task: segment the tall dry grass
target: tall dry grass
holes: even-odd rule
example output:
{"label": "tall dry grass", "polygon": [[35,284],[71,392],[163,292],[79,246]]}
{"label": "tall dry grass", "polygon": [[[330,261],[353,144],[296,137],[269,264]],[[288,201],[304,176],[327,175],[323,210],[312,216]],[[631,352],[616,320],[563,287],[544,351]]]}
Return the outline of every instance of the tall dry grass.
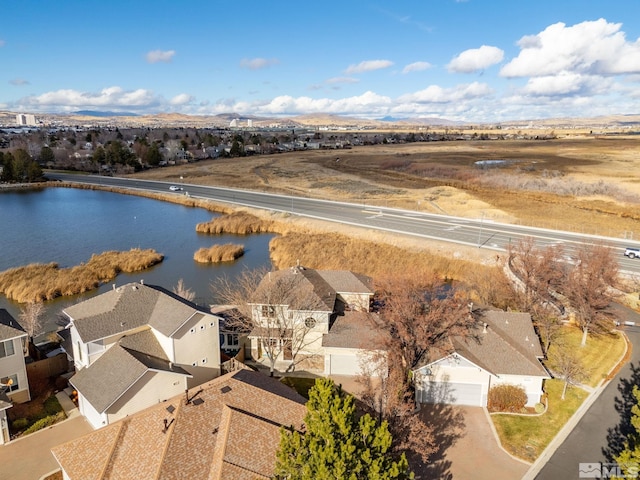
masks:
{"label": "tall dry grass", "polygon": [[217,245],[207,248],[201,248],[194,253],[194,261],[201,263],[217,263],[234,261],[244,255],[244,245],[225,244],[223,245]]}
{"label": "tall dry grass", "polygon": [[113,279],[121,272],[130,273],[142,270],[161,262],[164,256],[151,249],[132,249],[124,252],[110,251],[99,254],[94,254],[88,262],[74,267],[60,269],[56,263],[42,264],[31,264],[26,266],[13,268],[0,273],[0,291],[9,298],[21,303],[50,300],[59,296],[66,296],[81,293],[97,288],[100,284]]}
{"label": "tall dry grass", "polygon": [[368,241],[334,233],[289,233],[288,235],[276,237],[270,241],[270,254],[273,265],[279,269],[287,268],[299,263],[310,268],[330,270],[350,270],[373,277],[382,277],[390,274],[418,270],[431,273],[440,277],[455,280],[463,280],[470,269],[487,268],[468,261],[430,253],[425,251],[414,251],[391,245],[372,241]]}
{"label": "tall dry grass", "polygon": [[214,234],[221,234],[225,233],[232,234],[243,235],[272,232],[277,229],[276,222],[259,218],[247,212],[238,211],[219,217],[215,218],[208,222],[204,222],[197,224],[196,229],[197,233]]}

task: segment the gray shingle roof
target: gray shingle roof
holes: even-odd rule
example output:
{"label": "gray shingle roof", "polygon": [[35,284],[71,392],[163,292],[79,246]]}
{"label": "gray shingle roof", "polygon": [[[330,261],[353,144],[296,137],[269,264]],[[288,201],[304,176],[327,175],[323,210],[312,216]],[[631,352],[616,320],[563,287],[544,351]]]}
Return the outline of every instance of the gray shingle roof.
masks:
{"label": "gray shingle roof", "polygon": [[355,311],[345,311],[343,316],[338,316],[332,326],[328,334],[323,335],[322,346],[327,347],[365,349],[375,350],[382,348],[383,334],[381,329],[377,328],[373,319],[368,313]]}
{"label": "gray shingle roof", "polygon": [[[476,326],[472,335],[465,337],[453,337],[451,341],[454,351],[491,373],[498,376],[502,374],[513,375],[549,376],[538,359],[543,356],[539,340],[534,330],[530,315],[526,313],[517,313],[497,311],[485,312]],[[484,323],[488,326],[485,332]]]}
{"label": "gray shingle roof", "polygon": [[14,338],[24,336],[28,336],[22,327],[13,317],[6,309],[0,309],[0,341],[10,340]]}
{"label": "gray shingle roof", "polygon": [[83,342],[90,342],[144,326],[148,324],[166,336],[170,336],[193,315],[197,312],[196,308],[184,300],[181,300],[158,288],[137,283],[129,283],[67,308],[65,312],[72,320]]}
{"label": "gray shingle roof", "polygon": [[145,373],[150,370],[164,371],[182,375],[190,375],[185,370],[172,364],[167,360],[125,348],[118,343],[108,350],[90,366],[79,371],[68,381],[80,392],[98,412],[103,412],[124,393]]}

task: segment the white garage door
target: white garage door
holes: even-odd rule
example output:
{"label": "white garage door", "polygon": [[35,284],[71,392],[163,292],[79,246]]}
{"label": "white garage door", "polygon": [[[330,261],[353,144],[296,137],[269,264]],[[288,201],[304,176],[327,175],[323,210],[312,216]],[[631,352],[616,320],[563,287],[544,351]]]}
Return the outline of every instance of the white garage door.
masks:
{"label": "white garage door", "polygon": [[471,384],[440,382],[432,382],[426,385],[424,389],[420,390],[418,398],[421,403],[442,403],[458,405],[483,406],[482,399],[482,386],[478,384]]}
{"label": "white garage door", "polygon": [[329,359],[330,363],[330,369],[329,374],[338,375],[357,375],[360,373],[360,369],[357,357],[354,355],[341,355],[331,354]]}

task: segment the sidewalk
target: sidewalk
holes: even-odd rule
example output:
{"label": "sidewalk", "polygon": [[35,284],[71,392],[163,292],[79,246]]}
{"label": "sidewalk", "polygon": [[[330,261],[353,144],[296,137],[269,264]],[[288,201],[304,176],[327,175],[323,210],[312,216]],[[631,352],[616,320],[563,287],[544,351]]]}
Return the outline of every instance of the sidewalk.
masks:
{"label": "sidewalk", "polygon": [[77,438],[94,430],[79,413],[78,410],[66,393],[60,392],[56,395],[69,418],[50,427],[12,441],[7,444],[0,446],[0,465],[2,465],[2,479],[21,480],[36,480],[49,473],[59,468],[50,450],[55,446]]}

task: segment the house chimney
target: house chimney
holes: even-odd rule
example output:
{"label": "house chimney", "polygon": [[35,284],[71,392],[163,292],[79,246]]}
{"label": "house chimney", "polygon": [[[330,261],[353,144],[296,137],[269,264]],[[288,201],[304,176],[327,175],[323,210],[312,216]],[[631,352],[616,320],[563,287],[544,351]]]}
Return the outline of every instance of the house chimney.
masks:
{"label": "house chimney", "polygon": [[144,279],[140,279],[140,284],[143,285],[144,285]]}
{"label": "house chimney", "polygon": [[116,290],[116,284],[115,283],[113,284],[112,285],[113,290]]}
{"label": "house chimney", "polygon": [[483,334],[486,334],[487,333],[487,329],[488,325],[489,324],[485,323],[483,325]]}

